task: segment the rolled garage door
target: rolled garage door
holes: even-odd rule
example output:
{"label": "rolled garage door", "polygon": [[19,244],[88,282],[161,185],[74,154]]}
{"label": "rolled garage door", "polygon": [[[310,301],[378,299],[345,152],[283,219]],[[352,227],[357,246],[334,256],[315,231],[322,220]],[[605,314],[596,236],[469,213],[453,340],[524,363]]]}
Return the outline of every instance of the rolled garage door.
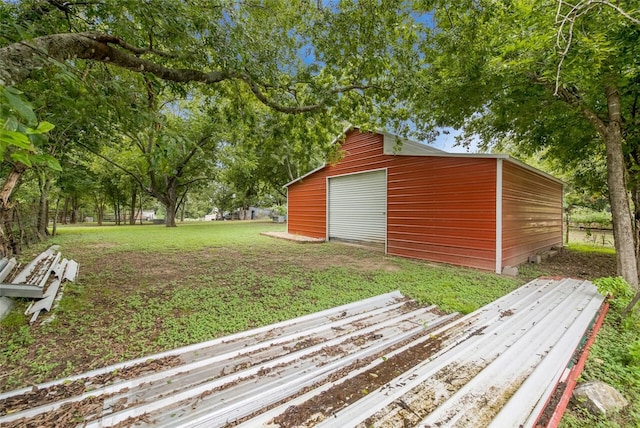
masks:
{"label": "rolled garage door", "polygon": [[385,244],[386,237],[386,199],[387,187],[386,170],[379,170],[371,172],[367,172],[329,178],[328,217],[328,231],[329,239],[337,239]]}

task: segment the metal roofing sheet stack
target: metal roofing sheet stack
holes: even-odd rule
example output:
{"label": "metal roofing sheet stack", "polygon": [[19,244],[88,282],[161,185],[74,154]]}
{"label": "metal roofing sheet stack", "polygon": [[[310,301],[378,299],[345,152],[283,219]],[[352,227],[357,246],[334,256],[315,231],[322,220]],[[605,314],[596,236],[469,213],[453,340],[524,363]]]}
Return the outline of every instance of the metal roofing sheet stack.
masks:
{"label": "metal roofing sheet stack", "polygon": [[[77,413],[84,403],[91,403],[82,415],[89,426],[133,425],[142,426],[224,426],[228,424],[247,426],[489,426],[531,425],[558,381],[603,300],[591,283],[574,280],[536,280],[467,316],[443,315],[435,307],[422,308],[395,292],[307,316],[91,372],[72,378],[0,395],[0,423],[19,425],[27,421],[59,420],[71,408]],[[44,403],[9,409],[6,404],[29,400],[29,394],[55,389],[56,398]],[[73,386],[73,393],[64,392],[65,385]]]}

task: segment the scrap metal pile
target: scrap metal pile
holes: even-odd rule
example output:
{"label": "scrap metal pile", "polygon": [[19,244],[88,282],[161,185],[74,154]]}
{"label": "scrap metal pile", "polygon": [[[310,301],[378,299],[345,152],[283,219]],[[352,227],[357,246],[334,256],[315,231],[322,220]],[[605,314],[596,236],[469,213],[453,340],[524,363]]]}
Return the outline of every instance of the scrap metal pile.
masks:
{"label": "scrap metal pile", "polygon": [[55,302],[59,301],[62,296],[63,284],[67,281],[74,281],[78,272],[78,264],[73,260],[61,259],[61,254],[58,250],[60,246],[54,245],[39,255],[22,269],[13,258],[9,259],[5,258],[0,260],[0,296],[27,298],[35,299],[25,311],[25,315],[32,315],[30,322],[35,322],[39,314],[44,310],[50,312]]}
{"label": "scrap metal pile", "polygon": [[563,387],[573,375],[573,360],[594,319],[603,313],[603,298],[589,281],[549,278],[536,280],[465,316],[443,313],[433,306],[427,307],[394,292],[274,324],[118,364],[71,377],[0,394],[0,427],[51,426],[231,427],[429,427],[542,427],[558,411],[551,397],[564,392]]}

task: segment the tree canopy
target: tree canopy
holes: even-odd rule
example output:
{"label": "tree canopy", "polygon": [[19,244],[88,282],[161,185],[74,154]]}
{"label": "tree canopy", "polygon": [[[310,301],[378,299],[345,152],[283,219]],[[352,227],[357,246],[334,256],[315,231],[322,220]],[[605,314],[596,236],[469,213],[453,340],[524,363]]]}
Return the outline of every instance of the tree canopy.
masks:
{"label": "tree canopy", "polygon": [[[406,2],[342,2],[338,4],[309,1],[231,2],[226,0],[182,2],[166,0],[151,3],[128,0],[109,2],[61,2],[53,0],[24,0],[0,5],[0,84],[9,98],[20,99],[21,105],[38,104],[29,124],[41,134],[51,129],[48,124],[38,125],[38,118],[57,125],[61,131],[42,150],[62,156],[76,148],[103,156],[109,151],[122,159],[111,163],[140,184],[141,190],[159,199],[172,216],[196,174],[207,175],[202,168],[207,158],[203,145],[227,147],[226,152],[251,153],[245,160],[254,181],[275,190],[297,169],[312,165],[330,138],[320,141],[347,120],[377,128],[400,123],[408,114],[398,94],[407,93],[412,76],[418,69],[416,42],[424,37],[424,28],[416,23],[415,11]],[[11,194],[31,160],[20,156],[19,140],[6,162],[11,168],[5,177],[1,227],[10,228]],[[171,108],[183,100],[197,100],[204,115],[199,118]],[[5,129],[23,140],[27,128],[19,129]],[[216,165],[216,156],[209,150],[208,165]],[[238,180],[241,175],[227,173],[226,178]],[[39,158],[55,167],[54,158]],[[196,128],[206,133],[197,136]]]}
{"label": "tree canopy", "polygon": [[422,69],[419,78],[425,91],[415,94],[420,120],[464,129],[466,139],[479,139],[486,148],[508,141],[527,154],[542,150],[549,156],[576,165],[592,158],[593,154],[606,154],[608,194],[612,209],[619,271],[629,283],[638,286],[638,277],[634,241],[634,226],[631,221],[626,174],[634,172],[638,119],[637,114],[640,74],[638,37],[640,33],[640,22],[630,12],[634,10],[634,2],[582,1],[570,5],[562,0],[497,2],[488,0],[421,1],[423,9],[433,11],[434,27],[421,48],[428,65]]}

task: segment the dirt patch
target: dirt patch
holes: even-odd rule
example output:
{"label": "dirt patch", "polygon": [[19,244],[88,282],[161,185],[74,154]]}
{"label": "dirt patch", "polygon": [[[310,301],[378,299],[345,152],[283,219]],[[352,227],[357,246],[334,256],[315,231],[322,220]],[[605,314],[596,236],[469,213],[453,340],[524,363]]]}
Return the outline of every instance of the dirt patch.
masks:
{"label": "dirt patch", "polygon": [[544,261],[536,266],[550,276],[554,276],[567,277],[579,279],[592,280],[601,277],[616,276],[617,265],[614,254],[590,253],[577,252],[565,249],[555,256]]}
{"label": "dirt patch", "polygon": [[270,232],[262,232],[261,235],[268,236],[272,237],[300,243],[322,243],[326,240],[319,238],[312,238],[300,235],[296,235],[283,232],[278,232],[272,231]]}
{"label": "dirt patch", "polygon": [[514,314],[513,310],[509,309],[505,310],[500,312],[500,318],[502,318],[506,317],[511,316]]}
{"label": "dirt patch", "polygon": [[566,388],[566,382],[560,382],[554,391],[536,423],[536,428],[547,427],[553,416],[557,407],[561,400]]}
{"label": "dirt patch", "polygon": [[331,258],[322,258],[304,261],[305,266],[311,269],[323,269],[338,266],[364,272],[382,271],[391,272],[401,271],[401,267],[381,255],[380,258],[370,257],[365,258],[346,255],[339,255]]}
{"label": "dirt patch", "polygon": [[88,247],[96,249],[108,249],[115,248],[119,245],[118,244],[111,242],[97,242],[93,243],[87,244]]}

